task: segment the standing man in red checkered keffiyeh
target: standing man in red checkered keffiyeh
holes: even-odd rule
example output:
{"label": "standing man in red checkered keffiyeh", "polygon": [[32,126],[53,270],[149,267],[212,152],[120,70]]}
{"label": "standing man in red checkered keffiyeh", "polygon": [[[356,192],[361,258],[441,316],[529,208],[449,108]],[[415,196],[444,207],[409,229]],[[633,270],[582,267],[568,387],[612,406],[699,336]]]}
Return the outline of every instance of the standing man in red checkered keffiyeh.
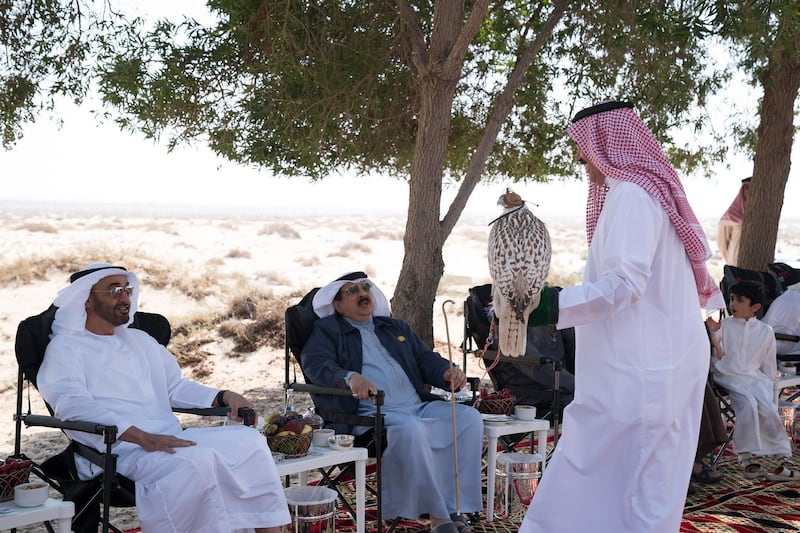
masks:
{"label": "standing man in red checkered keffiyeh", "polygon": [[577,161],[585,166],[590,183],[587,210],[588,255],[582,284],[548,293],[546,312],[533,315],[560,328],[576,327],[575,397],[564,413],[563,434],[520,530],[524,533],[559,533],[571,531],[667,533],[678,532],[696,448],[705,382],[709,364],[709,343],[700,309],[713,310],[725,305],[720,293],[704,264],[710,255],[705,235],[690,207],[677,174],[664,155],[655,138],[627,102],[605,102],[578,112],[567,130],[577,145]]}

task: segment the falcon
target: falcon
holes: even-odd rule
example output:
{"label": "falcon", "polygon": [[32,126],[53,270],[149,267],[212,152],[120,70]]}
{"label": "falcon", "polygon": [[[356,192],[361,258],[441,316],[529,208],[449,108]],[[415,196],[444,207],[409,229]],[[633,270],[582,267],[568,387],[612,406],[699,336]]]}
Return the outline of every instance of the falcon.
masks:
{"label": "falcon", "polygon": [[527,324],[530,313],[537,307],[548,276],[551,257],[550,237],[545,224],[528,209],[521,197],[510,189],[498,198],[498,204],[504,208],[502,215],[490,223],[491,227],[488,245],[488,257],[489,269],[492,280],[492,297],[494,314],[499,320],[497,336],[501,354],[517,357],[524,355],[526,350]]}

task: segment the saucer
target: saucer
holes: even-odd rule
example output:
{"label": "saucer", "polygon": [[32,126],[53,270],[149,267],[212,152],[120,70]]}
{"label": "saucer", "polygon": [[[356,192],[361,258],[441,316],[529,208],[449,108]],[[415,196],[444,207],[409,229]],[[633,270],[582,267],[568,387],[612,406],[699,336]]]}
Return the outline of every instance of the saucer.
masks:
{"label": "saucer", "polygon": [[481,414],[483,421],[486,425],[506,425],[514,419],[508,415],[494,414]]}

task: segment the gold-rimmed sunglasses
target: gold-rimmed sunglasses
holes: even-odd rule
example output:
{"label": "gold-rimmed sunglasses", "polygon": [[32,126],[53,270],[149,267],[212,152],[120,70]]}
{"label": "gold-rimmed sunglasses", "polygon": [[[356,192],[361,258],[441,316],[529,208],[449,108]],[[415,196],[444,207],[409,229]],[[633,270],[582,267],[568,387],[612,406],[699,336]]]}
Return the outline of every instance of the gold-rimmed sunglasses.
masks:
{"label": "gold-rimmed sunglasses", "polygon": [[355,283],[347,287],[344,291],[347,294],[352,296],[358,294],[360,288],[364,293],[369,293],[371,289],[371,285],[368,281],[364,281],[359,283]]}
{"label": "gold-rimmed sunglasses", "polygon": [[132,285],[129,284],[123,287],[119,286],[113,287],[109,289],[105,290],[91,290],[91,292],[100,293],[109,293],[113,299],[117,299],[121,297],[123,293],[130,297],[133,293],[134,289]]}

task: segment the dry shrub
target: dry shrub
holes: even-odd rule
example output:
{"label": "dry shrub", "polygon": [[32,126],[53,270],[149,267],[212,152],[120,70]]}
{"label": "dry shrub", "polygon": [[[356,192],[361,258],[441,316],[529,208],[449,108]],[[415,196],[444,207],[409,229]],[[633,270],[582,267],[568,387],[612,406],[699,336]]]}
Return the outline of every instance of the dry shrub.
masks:
{"label": "dry shrub", "polygon": [[301,258],[299,261],[300,265],[306,267],[318,266],[320,263],[320,259],[315,256],[311,256],[313,257],[309,257]]}
{"label": "dry shrub", "polygon": [[372,249],[368,246],[361,242],[348,241],[342,248],[343,251],[347,251],[348,253],[352,251],[362,252],[363,253],[368,254],[372,252]]}
{"label": "dry shrub", "polygon": [[272,223],[265,226],[259,230],[258,235],[271,235],[276,234],[282,238],[287,239],[301,239],[301,235],[291,226],[285,223]]}
{"label": "dry shrub", "polygon": [[216,339],[209,333],[218,318],[211,316],[203,316],[181,324],[174,328],[170,344],[170,349],[175,355],[179,366],[183,368],[191,368],[193,379],[200,379],[209,376],[213,369],[213,364],[209,359],[211,353],[205,349],[206,345],[214,343]]}
{"label": "dry shrub", "polygon": [[234,353],[247,353],[255,351],[264,346],[281,349],[284,345],[285,338],[284,325],[284,313],[289,304],[288,297],[278,297],[268,292],[251,291],[245,295],[234,298],[229,307],[227,320],[219,324],[217,331],[222,337],[232,339],[234,343]]}
{"label": "dry shrub", "polygon": [[267,271],[265,272],[259,272],[257,275],[257,279],[264,282],[264,284],[269,285],[291,286],[293,283],[292,279],[286,275],[280,272],[274,271]]}
{"label": "dry shrub", "polygon": [[373,230],[363,235],[361,239],[388,240],[402,240],[404,236],[404,231]]}
{"label": "dry shrub", "polygon": [[53,234],[57,234],[59,229],[52,225],[47,223],[35,222],[28,222],[21,225],[16,228],[18,230],[22,230],[32,232],[37,232]]}
{"label": "dry shrub", "polygon": [[161,222],[150,222],[142,226],[143,231],[152,232],[162,232],[169,235],[177,236],[179,233],[171,223]]}
{"label": "dry shrub", "polygon": [[226,257],[231,258],[250,258],[251,254],[249,250],[232,249],[227,253]]}
{"label": "dry shrub", "polygon": [[0,263],[0,285],[4,286],[12,284],[22,285],[49,279],[50,275],[54,273],[62,273],[65,283],[70,274],[88,264],[106,260],[110,257],[127,257],[128,252],[122,254],[118,251],[113,253],[104,248],[89,248],[83,247],[42,257],[34,256],[18,258],[8,263]]}
{"label": "dry shrub", "polygon": [[221,229],[225,229],[233,231],[238,231],[239,229],[238,224],[231,221],[222,221],[216,224],[217,227]]}

